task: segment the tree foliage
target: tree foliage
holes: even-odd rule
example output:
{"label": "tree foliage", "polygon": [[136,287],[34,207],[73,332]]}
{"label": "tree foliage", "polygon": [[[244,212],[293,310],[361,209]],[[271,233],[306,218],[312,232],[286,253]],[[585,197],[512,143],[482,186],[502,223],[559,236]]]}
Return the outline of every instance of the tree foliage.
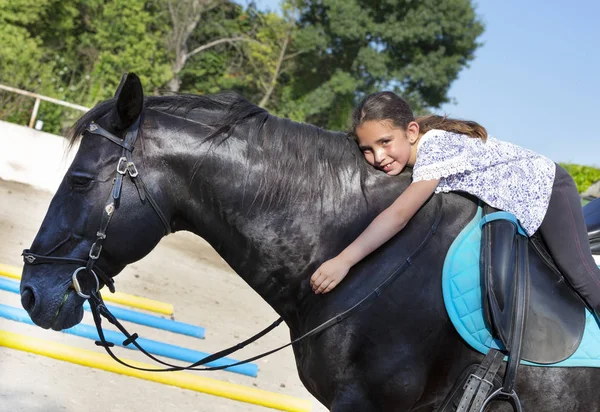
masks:
{"label": "tree foliage", "polygon": [[[204,94],[232,89],[275,114],[333,129],[346,129],[351,108],[366,94],[381,89],[392,89],[406,97],[419,112],[435,108],[450,100],[448,90],[460,71],[473,58],[483,26],[475,14],[472,0],[282,0],[282,13],[262,12],[251,3],[246,6],[227,0],[0,0],[0,82],[90,107],[112,96],[123,72],[136,72],[141,78],[147,93],[183,92]],[[26,123],[33,101],[0,92],[0,117]],[[61,107],[42,104],[41,113],[49,131],[59,133],[71,124],[77,112],[65,112]]]}
{"label": "tree foliage", "polygon": [[[51,0],[43,0],[39,1],[29,0],[18,1],[0,0],[0,82],[9,86],[42,92],[49,92],[53,89],[49,87],[53,66],[53,62],[46,53],[42,39],[34,34],[32,29],[41,19]],[[0,116],[10,121],[19,122],[26,122],[34,102],[28,99],[3,92],[0,96]]]}
{"label": "tree foliage", "polygon": [[600,181],[600,169],[592,167],[575,164],[565,163],[559,164],[573,177],[579,193],[581,193],[587,190],[589,186],[598,181]]}
{"label": "tree foliage", "polygon": [[302,78],[302,82],[296,83],[293,95],[305,109],[308,120],[334,128],[344,127],[351,106],[364,95],[382,89],[394,90],[410,101],[417,111],[438,107],[449,100],[448,89],[460,72],[474,56],[474,52],[479,45],[476,40],[483,30],[483,25],[476,16],[471,0],[426,0],[418,1],[396,0],[333,0],[305,1],[300,4],[301,13],[300,26],[314,35],[307,37],[320,43],[300,59],[296,77]]}

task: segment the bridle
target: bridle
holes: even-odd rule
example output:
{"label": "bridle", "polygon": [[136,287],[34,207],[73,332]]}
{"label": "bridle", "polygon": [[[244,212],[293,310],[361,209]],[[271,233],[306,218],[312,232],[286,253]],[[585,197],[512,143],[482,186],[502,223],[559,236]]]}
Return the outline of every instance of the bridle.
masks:
{"label": "bridle", "polygon": [[[165,235],[171,233],[171,227],[166,217],[148,191],[133,161],[133,152],[141,120],[139,116],[127,132],[125,139],[120,139],[93,122],[86,128],[87,132],[101,136],[122,148],[122,154],[118,162],[111,192],[104,207],[100,228],[96,234],[96,239],[89,251],[87,260],[70,257],[58,257],[35,254],[28,249],[23,250],[24,265],[32,265],[54,263],[72,263],[84,264],[72,273],[72,287],[80,297],[89,300],[95,324],[100,340],[95,342],[97,346],[102,346],[113,359],[124,366],[143,371],[159,372],[189,370],[216,371],[248,363],[284,349],[339,323],[380,296],[383,290],[412,264],[414,258],[436,232],[442,216],[443,201],[442,197],[432,226],[422,241],[410,256],[397,268],[372,292],[348,309],[288,343],[253,357],[232,364],[212,367],[198,367],[222,358],[241,349],[265,335],[283,322],[283,318],[278,319],[265,329],[248,339],[231,347],[203,358],[188,366],[178,366],[162,361],[146,351],[136,340],[138,337],[137,333],[130,334],[106,307],[100,293],[100,280],[114,293],[114,281],[95,265],[101,254],[103,244],[106,239],[106,231],[112,217],[119,206],[124,175],[128,174],[135,185],[142,204],[147,200],[162,222],[165,228]],[[101,324],[103,316],[126,336],[122,346],[133,345],[148,357],[168,368],[159,369],[134,366],[123,361],[112,352],[113,343],[106,341]],[[91,274],[96,283],[89,294],[84,293],[77,275],[82,272]]]}
{"label": "bridle", "polygon": [[22,254],[25,264],[33,265],[51,263],[74,263],[83,265],[74,271],[71,277],[73,288],[79,296],[85,299],[90,299],[90,295],[84,293],[77,276],[83,271],[90,273],[95,281],[95,292],[99,292],[100,284],[99,278],[114,294],[114,280],[95,265],[100,256],[106,236],[106,231],[113,215],[119,206],[122,192],[123,178],[128,175],[135,186],[142,204],[149,203],[165,227],[165,235],[171,233],[171,228],[167,219],[145,185],[133,160],[133,152],[139,131],[141,115],[136,120],[128,130],[124,139],[119,138],[107,131],[96,123],[93,122],[86,128],[86,132],[101,136],[122,148],[122,152],[116,167],[116,175],[113,181],[112,189],[103,209],[100,227],[96,234],[96,239],[90,248],[87,259],[48,256],[32,253],[29,249],[25,249]]}

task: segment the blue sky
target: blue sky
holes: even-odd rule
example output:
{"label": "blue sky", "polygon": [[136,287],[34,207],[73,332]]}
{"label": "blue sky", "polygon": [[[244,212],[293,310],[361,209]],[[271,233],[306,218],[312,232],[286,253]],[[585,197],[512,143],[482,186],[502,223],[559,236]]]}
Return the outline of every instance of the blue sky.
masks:
{"label": "blue sky", "polygon": [[[536,151],[556,161],[600,166],[600,128],[596,123],[600,118],[600,26],[600,0],[594,0],[482,0],[476,3],[477,13],[486,26],[484,34],[479,38],[482,43],[469,67],[463,70],[452,86],[449,94],[457,103],[444,105],[439,112],[455,117],[478,121],[494,136]],[[278,10],[279,0],[255,0],[260,8]]]}

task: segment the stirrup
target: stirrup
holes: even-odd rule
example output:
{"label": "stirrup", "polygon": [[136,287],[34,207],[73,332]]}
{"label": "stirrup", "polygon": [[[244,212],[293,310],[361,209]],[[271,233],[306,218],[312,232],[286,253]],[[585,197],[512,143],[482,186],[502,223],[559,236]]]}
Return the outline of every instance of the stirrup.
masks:
{"label": "stirrup", "polygon": [[522,412],[522,408],[520,400],[514,389],[509,393],[504,392],[502,387],[501,387],[488,396],[482,405],[479,412],[484,412],[486,407],[494,398],[501,397],[507,397],[513,402],[510,402],[515,412]]}

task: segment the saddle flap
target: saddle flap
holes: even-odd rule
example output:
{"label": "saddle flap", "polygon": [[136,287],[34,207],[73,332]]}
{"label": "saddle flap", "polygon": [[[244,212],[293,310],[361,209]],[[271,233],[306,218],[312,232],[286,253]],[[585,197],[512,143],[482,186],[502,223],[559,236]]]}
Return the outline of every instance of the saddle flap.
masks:
{"label": "saddle flap", "polygon": [[[509,344],[515,299],[515,273],[517,261],[517,255],[516,228],[514,224],[505,220],[498,220],[485,224],[482,228],[482,235],[480,260],[483,290],[482,294],[484,305],[484,313],[488,324],[493,326],[493,330],[506,348],[510,350]],[[491,208],[485,206],[484,214],[489,215]]]}
{"label": "saddle flap", "polygon": [[[482,229],[480,266],[482,279],[482,295],[485,320],[492,331],[509,351],[511,342],[517,292],[516,269],[521,259],[529,260],[523,262],[529,284],[529,293],[525,303],[526,307],[525,328],[522,344],[521,358],[535,363],[548,364],[559,362],[573,354],[580,344],[585,326],[585,304],[567,283],[553,263],[541,239],[530,240],[524,256],[520,256],[517,238],[517,227],[511,221],[497,220],[485,224]],[[483,213],[494,212],[493,208],[486,206]]]}

